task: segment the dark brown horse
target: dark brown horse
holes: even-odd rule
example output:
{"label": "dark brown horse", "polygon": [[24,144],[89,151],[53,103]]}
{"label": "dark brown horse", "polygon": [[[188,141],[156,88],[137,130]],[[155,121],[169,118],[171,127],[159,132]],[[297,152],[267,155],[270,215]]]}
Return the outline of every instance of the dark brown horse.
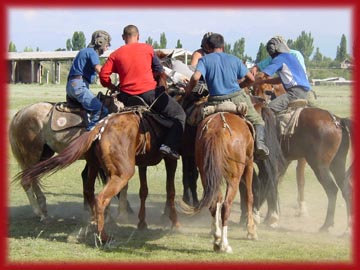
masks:
{"label": "dark brown horse", "polygon": [[[198,166],[204,190],[203,197],[200,201],[197,207],[192,208],[182,204],[182,209],[185,213],[190,214],[198,213],[204,207],[209,207],[213,218],[212,231],[214,238],[214,251],[233,252],[227,238],[228,220],[230,213],[232,204],[240,185],[240,181],[244,181],[247,192],[247,222],[248,238],[253,239],[257,239],[256,227],[253,218],[253,197],[252,188],[253,166],[254,139],[249,127],[245,120],[236,114],[220,112],[209,116],[204,119],[197,128],[195,143],[195,157],[197,166]],[[226,199],[222,200],[221,186],[224,182],[225,178],[226,189],[225,198]],[[220,223],[220,212],[221,214],[221,226]]]}
{"label": "dark brown horse", "polygon": [[[324,223],[319,230],[326,231],[334,224],[334,216],[337,193],[339,188],[346,203],[348,218],[348,227],[347,231],[350,230],[352,211],[351,207],[352,195],[350,184],[346,175],[346,161],[350,146],[350,127],[351,121],[346,118],[341,118],[334,115],[329,111],[318,108],[314,108],[306,107],[300,112],[297,125],[294,130],[294,134],[290,137],[282,138],[279,136],[283,153],[289,164],[293,160],[305,160],[309,164],[326,193],[328,200],[328,205],[326,217]],[[261,88],[257,88],[254,94],[265,98],[265,93],[261,91]]]}
{"label": "dark brown horse", "polygon": [[[269,102],[273,99],[283,94],[286,92],[282,84],[273,84],[263,83],[257,85],[253,87],[252,92],[255,95],[251,96],[255,99],[260,98],[263,100],[254,100],[254,105],[256,110],[260,113],[263,111],[264,104]],[[301,158],[297,160],[296,174],[297,188],[298,195],[297,196],[298,206],[297,215],[306,217],[308,214],[307,205],[306,205],[304,189],[305,187],[305,170],[306,162],[305,158]],[[262,72],[257,72],[255,76],[255,81],[260,81],[265,80],[267,76]],[[247,93],[250,94],[250,89],[246,88]]]}
{"label": "dark brown horse", "polygon": [[[17,179],[22,179],[22,185],[29,188],[34,182],[38,182],[40,177],[48,173],[57,171],[68,166],[80,158],[84,156],[89,166],[88,171],[88,181],[85,187],[84,195],[90,206],[92,211],[92,219],[97,225],[98,234],[100,242],[104,243],[109,239],[104,229],[104,211],[113,196],[120,192],[126,185],[135,172],[135,165],[146,166],[157,164],[163,159],[159,151],[159,140],[154,134],[148,130],[144,129],[144,118],[135,112],[131,111],[111,115],[106,118],[91,131],[85,133],[76,139],[58,155],[37,164],[29,169],[25,170],[17,176]],[[166,185],[167,195],[167,205],[170,207],[169,214],[173,227],[179,227],[179,224],[174,206],[175,186],[174,188],[174,177],[177,161],[170,159],[165,159],[165,163],[167,167],[167,181]],[[104,170],[108,180],[102,191],[95,198],[94,189],[94,184],[96,176],[100,168]],[[145,218],[145,209],[144,204],[147,193],[147,187],[139,191],[142,199],[139,215],[139,219],[138,228],[146,227]],[[154,122],[151,126],[157,125]]]}

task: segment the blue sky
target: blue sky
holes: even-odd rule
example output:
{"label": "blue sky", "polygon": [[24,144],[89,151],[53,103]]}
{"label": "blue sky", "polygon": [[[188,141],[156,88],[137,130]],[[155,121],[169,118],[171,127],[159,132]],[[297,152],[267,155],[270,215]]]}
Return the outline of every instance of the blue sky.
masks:
{"label": "blue sky", "polygon": [[8,17],[7,21],[8,33],[8,41],[14,42],[18,51],[23,51],[25,47],[38,48],[42,51],[53,51],[58,48],[65,48],[66,41],[76,31],[83,31],[88,42],[93,31],[100,29],[108,31],[113,39],[111,49],[115,49],[124,44],[121,38],[122,28],[128,24],[134,24],[138,26],[140,31],[140,40],[144,42],[149,36],[158,41],[162,32],[166,34],[168,48],[174,48],[179,38],[184,48],[194,52],[199,46],[203,34],[208,31],[221,33],[225,38],[226,42],[232,44],[237,40],[243,37],[245,38],[245,54],[255,58],[261,41],[264,45],[272,36],[281,35],[288,39],[296,39],[304,31],[311,34],[314,39],[314,48],[319,47],[322,54],[333,59],[336,55],[336,49],[340,42],[342,34],[346,35],[348,46],[348,53],[352,54],[352,8],[266,8],[244,8],[240,7],[228,8],[211,8],[201,9],[181,7],[160,9],[152,8],[124,8],[118,7],[102,9],[96,8],[24,8],[8,7]]}

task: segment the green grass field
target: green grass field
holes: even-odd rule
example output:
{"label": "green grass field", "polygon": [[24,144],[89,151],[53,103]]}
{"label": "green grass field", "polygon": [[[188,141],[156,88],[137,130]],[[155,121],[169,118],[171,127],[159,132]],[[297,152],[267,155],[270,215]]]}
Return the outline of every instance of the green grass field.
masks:
{"label": "green grass field", "polygon": [[[317,233],[325,217],[327,201],[325,193],[310,168],[306,166],[306,179],[305,194],[310,216],[306,218],[296,217],[295,212],[297,204],[297,191],[295,177],[295,161],[291,164],[279,188],[281,213],[279,229],[271,229],[262,224],[258,226],[259,241],[246,241],[246,230],[239,226],[240,207],[238,196],[233,205],[229,227],[229,242],[233,249],[233,254],[220,254],[212,252],[212,237],[210,233],[210,214],[205,208],[199,216],[189,217],[183,215],[179,217],[182,227],[181,231],[175,232],[170,229],[170,222],[162,217],[165,200],[165,176],[163,163],[148,169],[149,196],[147,202],[147,216],[148,230],[139,232],[136,228],[138,208],[140,203],[138,197],[139,182],[137,174],[129,182],[129,200],[136,213],[129,217],[129,221],[119,225],[112,224],[108,229],[120,244],[117,248],[107,251],[94,248],[92,243],[74,243],[70,240],[72,235],[77,232],[82,221],[83,211],[82,185],[80,175],[85,163],[78,160],[68,168],[44,179],[49,214],[52,218],[50,224],[43,224],[32,212],[25,194],[20,186],[9,182],[8,191],[8,248],[7,255],[9,264],[34,262],[47,263],[83,263],[89,263],[90,269],[95,262],[106,263],[178,263],[182,262],[197,263],[284,263],[341,263],[348,264],[352,262],[352,239],[342,235],[346,227],[346,210],[344,201],[339,191],[337,200],[335,226],[327,233]],[[8,113],[9,121],[16,111],[27,105],[41,101],[63,101],[65,97],[65,85],[10,85],[8,89],[9,106]],[[315,86],[319,106],[330,110],[339,116],[346,117],[351,116],[351,88],[347,86]],[[20,170],[12,154],[8,152],[8,173],[11,179]],[[177,196],[182,195],[181,162],[179,162],[176,177]],[[114,199],[111,205],[111,212],[116,213],[117,205]],[[197,194],[202,195],[202,188],[199,180]],[[262,217],[266,214],[266,204],[261,210]],[[95,93],[102,89],[97,86],[92,88]],[[96,186],[96,192],[102,189],[99,182]]]}

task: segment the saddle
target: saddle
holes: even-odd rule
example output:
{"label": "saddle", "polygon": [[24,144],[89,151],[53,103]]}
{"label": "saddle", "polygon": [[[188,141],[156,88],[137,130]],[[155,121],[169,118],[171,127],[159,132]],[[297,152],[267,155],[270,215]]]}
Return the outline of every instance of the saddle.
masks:
{"label": "saddle", "polygon": [[204,97],[199,99],[199,100],[189,107],[185,109],[187,117],[186,121],[188,125],[193,126],[197,126],[203,119],[212,114],[220,112],[226,112],[233,113],[239,115],[244,118],[247,113],[247,107],[246,103],[242,103],[238,104],[238,105],[230,101],[226,101],[215,104],[211,104],[207,103],[207,97]]}
{"label": "saddle", "polygon": [[294,131],[298,123],[299,116],[302,110],[307,107],[308,103],[306,99],[298,99],[289,103],[288,108],[285,110],[281,112],[276,116],[280,133],[281,136],[286,137],[291,137],[294,133]]}
{"label": "saddle", "polygon": [[53,105],[51,112],[50,118],[51,124],[51,129],[54,131],[59,131],[75,127],[86,127],[88,124],[88,119],[87,112],[82,108],[78,107],[74,107],[74,105],[66,102],[60,102]]}
{"label": "saddle", "polygon": [[[89,119],[87,111],[83,108],[81,104],[68,96],[66,96],[66,102],[60,102],[55,104],[52,109],[50,117],[51,123],[51,129],[54,131],[59,131],[67,129],[76,127],[80,128],[84,128],[88,126]],[[109,109],[109,113],[113,113],[121,111],[124,107],[124,104],[122,102],[118,101],[115,95],[104,94],[100,91],[97,95],[97,98]]]}

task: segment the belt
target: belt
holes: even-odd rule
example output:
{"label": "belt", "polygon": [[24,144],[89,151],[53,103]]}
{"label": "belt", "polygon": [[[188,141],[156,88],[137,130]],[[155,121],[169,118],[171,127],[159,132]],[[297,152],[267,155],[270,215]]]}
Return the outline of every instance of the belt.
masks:
{"label": "belt", "polygon": [[87,82],[89,81],[84,77],[81,75],[72,75],[74,76],[69,76],[68,79],[68,81],[74,79],[85,80]]}
{"label": "belt", "polygon": [[241,94],[241,90],[239,90],[237,91],[229,94],[218,96],[219,95],[215,96],[209,96],[208,98],[208,102],[215,101],[221,101],[225,100],[230,99],[237,96]]}

